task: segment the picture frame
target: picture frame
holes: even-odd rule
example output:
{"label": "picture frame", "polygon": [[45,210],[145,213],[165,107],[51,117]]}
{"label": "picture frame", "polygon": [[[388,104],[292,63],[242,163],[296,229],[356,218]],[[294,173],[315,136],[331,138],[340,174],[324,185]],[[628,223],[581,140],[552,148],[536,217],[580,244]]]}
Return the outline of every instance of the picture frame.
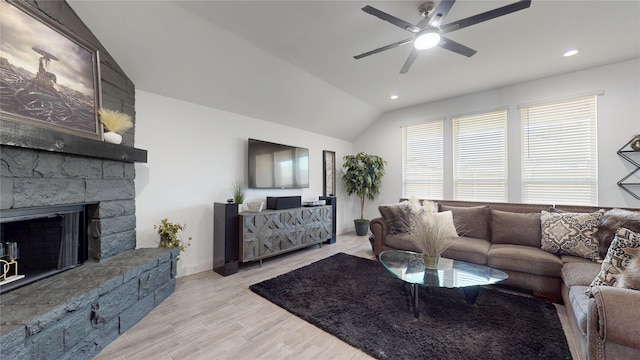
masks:
{"label": "picture frame", "polygon": [[335,196],[336,192],[336,171],[335,156],[335,152],[326,150],[323,150],[323,196]]}
{"label": "picture frame", "polygon": [[3,90],[0,94],[0,119],[14,121],[80,136],[102,140],[103,130],[98,118],[98,111],[101,106],[101,94],[98,50],[86,41],[51,19],[29,4],[21,0],[0,1],[0,31],[2,38],[0,45],[0,83]]}

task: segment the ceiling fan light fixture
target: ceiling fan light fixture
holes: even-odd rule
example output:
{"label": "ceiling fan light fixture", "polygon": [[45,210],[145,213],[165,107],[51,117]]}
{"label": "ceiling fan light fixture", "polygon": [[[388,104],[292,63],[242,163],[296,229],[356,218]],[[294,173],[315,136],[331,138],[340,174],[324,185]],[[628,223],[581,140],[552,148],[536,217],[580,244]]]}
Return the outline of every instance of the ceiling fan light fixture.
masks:
{"label": "ceiling fan light fixture", "polygon": [[432,48],[439,44],[441,39],[440,35],[436,30],[430,29],[419,34],[415,39],[413,44],[414,44],[415,49],[420,50],[424,50]]}
{"label": "ceiling fan light fixture", "polygon": [[577,49],[574,49],[566,51],[563,55],[565,57],[570,57],[576,55],[579,51]]}

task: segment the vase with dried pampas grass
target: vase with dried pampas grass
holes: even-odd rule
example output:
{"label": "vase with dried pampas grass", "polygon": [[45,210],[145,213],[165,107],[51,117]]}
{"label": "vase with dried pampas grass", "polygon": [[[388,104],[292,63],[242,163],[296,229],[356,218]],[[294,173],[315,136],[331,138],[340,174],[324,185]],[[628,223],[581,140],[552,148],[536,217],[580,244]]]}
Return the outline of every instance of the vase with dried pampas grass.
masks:
{"label": "vase with dried pampas grass", "polygon": [[99,120],[107,131],[104,134],[105,141],[118,144],[123,140],[121,134],[133,127],[133,123],[131,117],[127,114],[112,110],[102,108],[98,110]]}
{"label": "vase with dried pampas grass", "polygon": [[436,269],[438,264],[439,259],[442,253],[450,244],[448,239],[450,232],[449,228],[444,224],[436,220],[436,217],[431,210],[420,205],[417,200],[411,199],[412,206],[415,226],[412,232],[413,238],[417,246],[423,255],[426,269]]}

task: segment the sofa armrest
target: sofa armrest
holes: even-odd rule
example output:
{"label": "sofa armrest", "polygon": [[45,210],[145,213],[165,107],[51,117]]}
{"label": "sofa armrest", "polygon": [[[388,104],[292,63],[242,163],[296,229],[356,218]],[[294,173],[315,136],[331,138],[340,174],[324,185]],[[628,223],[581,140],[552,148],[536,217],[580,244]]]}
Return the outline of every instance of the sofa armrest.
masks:
{"label": "sofa armrest", "polygon": [[598,334],[600,338],[606,342],[610,341],[631,348],[640,349],[640,311],[637,310],[640,303],[640,291],[608,286],[594,286],[591,291],[595,300],[598,317]]}
{"label": "sofa armrest", "polygon": [[374,254],[377,258],[384,249],[385,240],[389,230],[386,221],[381,217],[370,220],[370,229],[372,233],[374,238],[373,243],[373,248]]}

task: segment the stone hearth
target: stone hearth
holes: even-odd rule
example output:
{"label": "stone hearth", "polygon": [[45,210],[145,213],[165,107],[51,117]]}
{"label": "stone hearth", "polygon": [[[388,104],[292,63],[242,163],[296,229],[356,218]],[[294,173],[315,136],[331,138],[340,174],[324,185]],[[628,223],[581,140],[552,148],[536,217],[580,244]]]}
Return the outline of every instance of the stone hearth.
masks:
{"label": "stone hearth", "polygon": [[[107,144],[99,140],[81,137],[0,117],[0,211],[53,206],[85,204],[89,223],[85,235],[87,240],[86,263],[0,295],[0,359],[90,359],[105,346],[132,326],[174,291],[177,249],[136,249],[135,184],[135,162],[146,162],[146,151],[134,148],[135,127],[124,134],[122,145]],[[41,1],[25,0],[48,20],[55,22],[99,49],[101,106],[129,114],[135,120],[135,86],[113,58],[64,0]]]}

